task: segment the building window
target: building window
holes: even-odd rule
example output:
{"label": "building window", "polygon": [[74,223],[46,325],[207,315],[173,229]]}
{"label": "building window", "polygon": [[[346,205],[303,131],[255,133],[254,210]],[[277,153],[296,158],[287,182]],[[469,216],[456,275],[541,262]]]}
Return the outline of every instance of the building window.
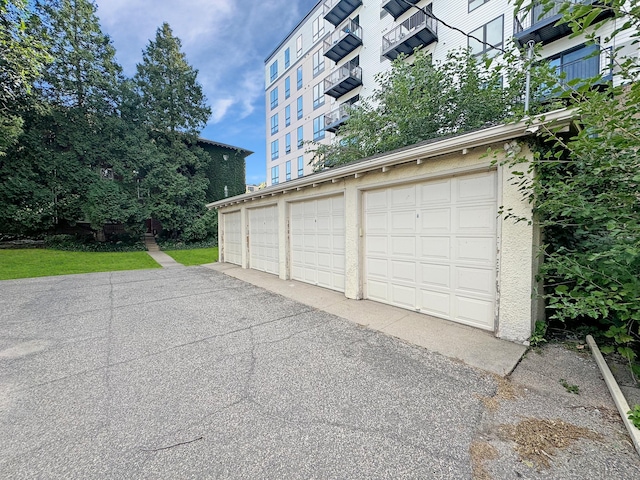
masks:
{"label": "building window", "polygon": [[314,85],[313,90],[313,107],[314,109],[318,108],[323,105],[324,105],[325,101],[325,98],[323,90],[323,82],[321,82],[316,85]]}
{"label": "building window", "polygon": [[470,12],[487,2],[489,0],[469,0],[468,3],[468,11]]}
{"label": "building window", "polygon": [[271,159],[274,160],[278,158],[279,156],[279,140],[275,140],[271,142]]}
{"label": "building window", "polygon": [[324,57],[321,50],[317,50],[313,55],[313,75],[314,77],[318,75],[324,71]]}
{"label": "building window", "polygon": [[296,40],[296,53],[297,57],[300,57],[302,55],[303,51],[303,46],[302,35],[299,35]]}
{"label": "building window", "polygon": [[302,148],[304,144],[303,135],[303,128],[301,125],[297,130],[297,145],[298,149]]}
{"label": "building window", "polygon": [[301,96],[297,98],[297,119],[301,119],[303,116],[303,97]]}
{"label": "building window", "polygon": [[287,105],[285,108],[285,126],[289,126],[291,123],[291,110],[290,105]]}
{"label": "building window", "polygon": [[479,41],[469,37],[468,41],[468,45],[471,49],[471,53],[474,55],[480,55],[485,54],[492,55],[498,53],[493,47],[501,48],[503,44],[504,22],[504,17],[501,16],[488,23],[470,33],[470,35],[482,41]]}
{"label": "building window", "polygon": [[298,177],[302,177],[304,173],[304,158],[303,156],[299,156],[297,160],[298,166]]}
{"label": "building window", "polygon": [[278,184],[279,182],[279,166],[273,166],[271,169],[271,181],[273,185]]}
{"label": "building window", "polygon": [[285,136],[285,153],[287,154],[291,152],[291,133],[287,133]]}
{"label": "building window", "polygon": [[277,60],[273,62],[270,67],[270,81],[272,82],[277,78],[278,74],[278,64]]}
{"label": "building window", "polygon": [[301,65],[297,70],[297,88],[298,90],[302,88],[303,86],[303,71]]}
{"label": "building window", "polygon": [[324,33],[324,20],[322,16],[320,15],[313,20],[312,25],[313,42],[316,42]]}
{"label": "building window", "polygon": [[285,99],[289,98],[290,96],[290,78],[288,75],[285,79]]}
{"label": "building window", "polygon": [[273,109],[278,106],[278,87],[275,87],[270,93],[270,101],[271,109]]}
{"label": "building window", "polygon": [[271,117],[271,133],[272,135],[278,132],[279,127],[278,129],[279,120],[277,112],[276,114]]}
{"label": "building window", "polygon": [[313,141],[317,141],[325,138],[324,121],[324,115],[322,115],[313,119],[313,127],[314,131],[313,136]]}
{"label": "building window", "polygon": [[291,179],[291,161],[287,161],[286,164],[286,181],[292,180]]}
{"label": "building window", "polygon": [[284,67],[285,69],[289,68],[290,64],[290,50],[291,49],[287,48],[284,53]]}

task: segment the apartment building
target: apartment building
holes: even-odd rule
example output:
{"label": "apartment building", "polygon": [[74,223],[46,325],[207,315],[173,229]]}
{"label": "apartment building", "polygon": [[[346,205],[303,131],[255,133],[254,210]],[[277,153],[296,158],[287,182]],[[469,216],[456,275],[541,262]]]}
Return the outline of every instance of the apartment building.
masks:
{"label": "apartment building", "polygon": [[[542,44],[544,57],[566,74],[567,79],[589,77],[601,72],[608,76],[613,74],[609,53],[612,47],[622,46],[627,53],[635,48],[628,37],[617,37],[599,46],[586,46],[584,37],[571,37],[568,25],[555,25],[561,17],[557,8],[544,12],[540,7],[516,12],[510,0],[323,0],[318,2],[293,30],[289,33],[265,61],[265,79],[267,151],[266,165],[268,186],[294,179],[312,173],[311,158],[304,141],[330,142],[338,127],[347,119],[345,106],[371,95],[376,87],[375,76],[391,67],[391,62],[401,54],[411,55],[415,47],[426,49],[435,61],[444,60],[449,50],[470,47],[474,54],[498,54],[490,46],[502,48],[513,38],[522,47],[532,41]],[[618,26],[604,10],[596,22],[608,22],[599,32],[603,40]],[[576,0],[576,3],[597,3],[597,0]],[[594,49],[601,49],[600,55],[593,55]],[[465,33],[483,41],[471,40]]]}

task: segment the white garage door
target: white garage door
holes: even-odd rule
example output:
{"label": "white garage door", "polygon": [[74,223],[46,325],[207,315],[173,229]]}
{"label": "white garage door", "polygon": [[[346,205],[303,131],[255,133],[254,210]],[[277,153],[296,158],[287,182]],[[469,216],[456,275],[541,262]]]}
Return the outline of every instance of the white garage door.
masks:
{"label": "white garage door", "polygon": [[291,275],[293,279],[343,292],[345,284],[345,236],[344,195],[330,197],[291,204],[290,240],[291,246]]}
{"label": "white garage door", "polygon": [[258,208],[249,210],[249,252],[250,268],[270,273],[279,274],[279,253],[278,230],[278,213],[277,206],[268,206],[270,207]]}
{"label": "white garage door", "polygon": [[496,172],[478,174],[434,180],[416,184],[398,186],[365,193],[365,237],[366,251],[365,294],[367,298],[490,330],[494,329],[497,260],[496,217]]}
{"label": "white garage door", "polygon": [[223,215],[224,227],[223,234],[224,232],[224,261],[230,263],[241,265],[242,261],[241,247],[242,243],[241,220],[241,211],[229,213]]}

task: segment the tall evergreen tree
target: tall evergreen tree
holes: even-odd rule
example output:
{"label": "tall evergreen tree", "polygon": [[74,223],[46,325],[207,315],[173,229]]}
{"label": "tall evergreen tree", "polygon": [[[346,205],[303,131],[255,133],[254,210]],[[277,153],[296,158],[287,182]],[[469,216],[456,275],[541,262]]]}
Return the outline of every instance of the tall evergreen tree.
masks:
{"label": "tall evergreen tree", "polygon": [[43,66],[50,58],[40,37],[34,33],[34,26],[39,23],[39,17],[27,8],[27,2],[23,0],[0,0],[0,156],[4,153],[7,148],[14,143],[20,133],[23,122],[22,116],[23,102],[25,98],[31,91],[32,84],[39,76]]}
{"label": "tall evergreen tree", "polygon": [[[136,164],[129,162],[122,143],[128,129],[118,111],[121,93],[121,69],[115,60],[115,51],[108,36],[101,31],[94,3],[89,0],[49,0],[37,4],[36,10],[42,19],[42,37],[47,39],[47,47],[54,57],[36,86],[43,108],[33,108],[26,117],[25,133],[0,170],[0,182],[12,186],[0,194],[0,204],[9,204],[6,214],[13,209],[14,218],[29,218],[17,226],[13,219],[0,212],[0,226],[9,225],[20,231],[89,219],[95,229],[107,221],[135,223],[141,221],[136,196],[135,174]],[[116,181],[113,186],[105,188],[104,181]]]}
{"label": "tall evergreen tree", "polygon": [[143,53],[143,62],[137,65],[137,73],[135,78],[141,97],[141,107],[144,112],[145,122],[152,129],[163,132],[179,132],[196,135],[202,130],[211,114],[211,110],[207,103],[201,87],[197,80],[198,71],[194,69],[188,64],[185,54],[181,52],[181,41],[173,35],[171,28],[166,22],[156,32],[155,41],[151,41]]}
{"label": "tall evergreen tree", "polygon": [[149,138],[156,151],[142,167],[143,187],[148,196],[147,205],[151,216],[160,220],[169,234],[175,237],[181,235],[199,218],[204,214],[205,195],[208,184],[204,171],[207,159],[206,153],[196,145],[197,135],[206,124],[211,112],[197,78],[197,71],[188,64],[185,54],[181,52],[181,41],[173,35],[169,25],[165,23],[157,30],[155,40],[151,41],[143,53],[143,62],[137,65],[137,73],[134,79],[139,96],[138,117],[141,123],[147,127]]}

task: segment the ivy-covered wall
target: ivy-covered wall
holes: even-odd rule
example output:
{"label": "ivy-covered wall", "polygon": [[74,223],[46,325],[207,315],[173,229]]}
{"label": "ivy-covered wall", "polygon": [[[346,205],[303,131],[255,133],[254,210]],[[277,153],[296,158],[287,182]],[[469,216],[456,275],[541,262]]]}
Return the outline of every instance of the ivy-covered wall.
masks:
{"label": "ivy-covered wall", "polygon": [[197,144],[206,151],[210,158],[206,168],[206,174],[210,182],[209,186],[206,193],[206,202],[212,202],[225,198],[225,186],[227,186],[227,196],[233,196],[245,193],[245,158],[252,153],[250,151],[230,147],[226,147],[200,141]]}

